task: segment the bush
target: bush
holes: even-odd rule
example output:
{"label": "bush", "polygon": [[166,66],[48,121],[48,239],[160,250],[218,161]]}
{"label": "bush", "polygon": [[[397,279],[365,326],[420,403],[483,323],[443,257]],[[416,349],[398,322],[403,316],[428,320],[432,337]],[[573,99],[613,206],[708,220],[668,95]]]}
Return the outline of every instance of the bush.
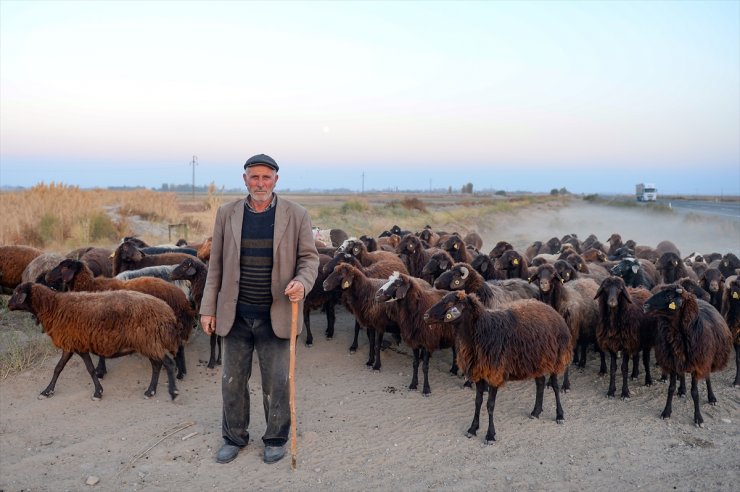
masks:
{"label": "bush", "polygon": [[103,212],[98,211],[91,214],[88,219],[88,228],[90,241],[109,240],[116,240],[118,236],[117,228],[109,216]]}
{"label": "bush", "polygon": [[341,205],[340,212],[344,215],[355,212],[364,212],[370,209],[366,202],[359,200],[350,200]]}

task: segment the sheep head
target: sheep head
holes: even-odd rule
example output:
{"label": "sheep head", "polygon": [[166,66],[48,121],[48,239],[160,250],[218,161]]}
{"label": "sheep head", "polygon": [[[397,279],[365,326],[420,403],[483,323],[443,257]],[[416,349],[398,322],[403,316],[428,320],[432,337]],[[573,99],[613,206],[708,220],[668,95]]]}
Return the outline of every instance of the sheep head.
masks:
{"label": "sheep head", "polygon": [[404,275],[397,271],[395,271],[384,285],[380,287],[375,296],[376,302],[393,302],[404,298],[408,292],[411,286],[411,282],[408,276]]}
{"label": "sheep head", "polygon": [[350,264],[343,263],[338,265],[337,265],[330,275],[326,279],[323,283],[323,287],[325,291],[330,291],[339,288],[343,290],[350,288],[352,285],[355,277],[360,271]]}
{"label": "sheep head", "polygon": [[470,279],[471,271],[475,271],[471,266],[465,263],[455,263],[451,269],[445,272],[435,281],[434,286],[435,288],[445,290],[464,290]]}
{"label": "sheep head", "polygon": [[624,281],[621,277],[611,276],[604,279],[598,289],[594,299],[598,299],[603,296],[606,296],[606,302],[610,309],[616,309],[619,304],[619,297],[621,296],[627,303],[632,303],[632,300],[628,292]]}
{"label": "sheep head", "polygon": [[644,313],[653,313],[662,317],[673,318],[679,312],[682,305],[691,294],[677,284],[662,285],[660,290],[646,301],[643,306]]}
{"label": "sheep head", "polygon": [[444,323],[451,323],[460,320],[463,313],[468,306],[470,301],[470,297],[462,291],[452,292],[447,294],[424,313],[424,320],[427,324]]}
{"label": "sheep head", "polygon": [[15,288],[11,297],[8,303],[8,309],[11,311],[17,310],[22,311],[32,312],[31,300],[33,283],[27,282],[19,285]]}

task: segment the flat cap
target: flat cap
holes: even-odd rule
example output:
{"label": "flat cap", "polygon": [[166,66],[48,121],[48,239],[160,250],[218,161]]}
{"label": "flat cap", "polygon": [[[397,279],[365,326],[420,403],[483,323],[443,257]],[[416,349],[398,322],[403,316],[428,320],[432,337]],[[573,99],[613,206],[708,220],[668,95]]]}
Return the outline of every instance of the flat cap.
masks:
{"label": "flat cap", "polygon": [[271,168],[277,172],[279,169],[279,167],[275,160],[269,156],[264,154],[259,154],[251,157],[245,162],[244,167],[245,171],[249,167],[256,165],[263,165]]}

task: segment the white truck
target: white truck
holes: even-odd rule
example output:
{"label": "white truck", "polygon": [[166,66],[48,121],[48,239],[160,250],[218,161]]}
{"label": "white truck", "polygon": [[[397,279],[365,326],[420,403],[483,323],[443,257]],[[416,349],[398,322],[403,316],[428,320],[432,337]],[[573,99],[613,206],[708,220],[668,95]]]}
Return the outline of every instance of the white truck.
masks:
{"label": "white truck", "polygon": [[648,183],[640,183],[636,185],[636,200],[642,202],[657,201],[657,190],[654,184]]}

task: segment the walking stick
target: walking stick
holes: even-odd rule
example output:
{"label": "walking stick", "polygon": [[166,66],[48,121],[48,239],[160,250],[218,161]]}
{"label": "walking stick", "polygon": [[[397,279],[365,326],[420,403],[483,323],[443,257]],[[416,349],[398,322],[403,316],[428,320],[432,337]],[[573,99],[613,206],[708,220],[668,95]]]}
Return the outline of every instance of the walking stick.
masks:
{"label": "walking stick", "polygon": [[291,302],[291,329],[290,348],[289,371],[289,400],[291,419],[291,469],[296,470],[297,439],[297,425],[295,405],[295,369],[296,347],[296,341],[298,330],[297,326],[298,316],[298,302]]}

